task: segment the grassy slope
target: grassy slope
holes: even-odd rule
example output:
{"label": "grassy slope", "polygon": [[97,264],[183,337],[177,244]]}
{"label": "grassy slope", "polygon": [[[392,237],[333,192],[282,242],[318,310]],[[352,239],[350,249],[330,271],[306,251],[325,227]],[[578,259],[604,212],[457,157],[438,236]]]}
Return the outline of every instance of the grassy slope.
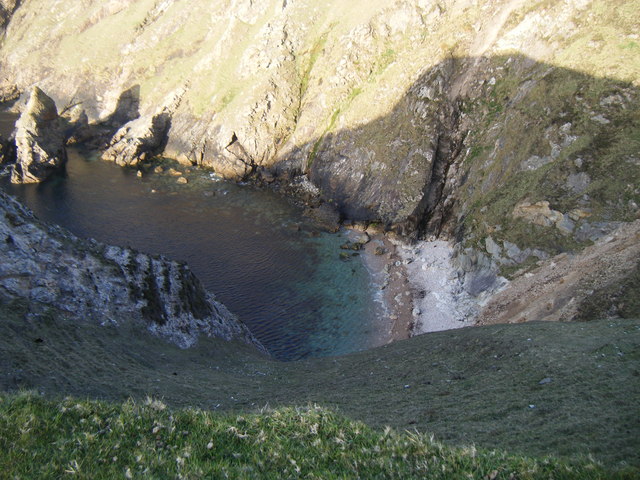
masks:
{"label": "grassy slope", "polygon": [[[583,457],[589,454],[611,466],[640,465],[640,419],[636,400],[640,397],[640,320],[624,320],[566,324],[533,324],[466,329],[432,334],[351,356],[284,363],[273,362],[240,345],[205,339],[194,349],[183,351],[124,326],[119,329],[72,323],[53,311],[49,316],[25,319],[24,307],[3,305],[0,311],[0,384],[3,390],[36,389],[51,395],[67,395],[114,400],[141,399],[149,395],[162,398],[168,405],[250,413],[260,408],[319,404],[378,428],[386,425],[432,433],[441,441],[455,445],[477,445],[483,448],[503,448],[517,454]],[[540,386],[539,381],[548,377],[553,381]]]}
{"label": "grassy slope", "polygon": [[142,404],[129,401],[123,404],[113,404],[65,399],[57,403],[31,395],[0,397],[0,468],[7,477],[24,478],[60,478],[67,475],[82,478],[351,478],[489,478],[493,479],[576,478],[633,478],[632,470],[612,476],[591,463],[569,464],[550,459],[534,460],[471,448],[458,449],[442,446],[424,435],[408,433],[398,434],[390,429],[380,432],[317,407],[301,409],[286,408],[259,415],[236,416],[215,414],[199,410],[169,410],[161,402],[149,400]]}

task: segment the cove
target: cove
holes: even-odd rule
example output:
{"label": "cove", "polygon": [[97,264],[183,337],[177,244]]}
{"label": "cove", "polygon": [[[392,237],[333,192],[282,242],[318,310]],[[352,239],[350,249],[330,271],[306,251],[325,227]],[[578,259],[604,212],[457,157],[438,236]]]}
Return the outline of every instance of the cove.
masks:
{"label": "cove", "polygon": [[132,247],[141,251],[187,262],[206,287],[244,322],[276,359],[293,360],[311,357],[340,355],[385,344],[384,307],[376,298],[377,288],[360,258],[340,259],[340,247],[347,239],[347,233],[330,234],[318,231],[311,221],[304,217],[301,209],[273,191],[249,185],[242,185],[221,181],[208,171],[194,170],[184,174],[189,183],[181,186],[172,175],[150,173],[138,178],[135,170],[123,168],[97,159],[95,155],[76,148],[69,148],[66,174],[37,185],[11,185],[6,177],[1,180],[3,188],[26,204],[42,220],[61,225],[80,237],[90,237],[105,243]]}

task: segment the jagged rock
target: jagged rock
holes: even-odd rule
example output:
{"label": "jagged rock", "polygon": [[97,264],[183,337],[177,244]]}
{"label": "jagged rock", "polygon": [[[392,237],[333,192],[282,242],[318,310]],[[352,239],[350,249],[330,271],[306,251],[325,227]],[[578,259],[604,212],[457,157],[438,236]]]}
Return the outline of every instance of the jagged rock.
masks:
{"label": "jagged rock", "polygon": [[67,159],[64,143],[64,136],[55,102],[37,87],[33,87],[25,109],[16,124],[15,136],[16,156],[16,161],[11,174],[11,183],[37,183],[43,181],[52,174],[62,169]]}
{"label": "jagged rock", "polygon": [[170,126],[171,119],[168,111],[164,110],[160,113],[150,116],[144,116],[126,123],[123,127],[118,130],[111,140],[106,150],[102,155],[102,159],[113,161],[120,166],[134,166],[152,156],[159,153],[166,139],[167,132]]}
{"label": "jagged rock", "polygon": [[16,85],[12,83],[4,81],[0,85],[0,103],[4,103],[9,102],[16,100],[20,97],[20,91]]}
{"label": "jagged rock", "polygon": [[60,227],[41,224],[28,210],[11,197],[0,191],[0,301],[19,299],[27,301],[34,312],[52,307],[64,311],[74,321],[95,322],[102,325],[120,325],[129,322],[168,340],[182,348],[194,346],[199,335],[222,338],[227,340],[236,339],[252,344],[265,351],[245,326],[209,293],[185,264],[123,248],[80,239]]}

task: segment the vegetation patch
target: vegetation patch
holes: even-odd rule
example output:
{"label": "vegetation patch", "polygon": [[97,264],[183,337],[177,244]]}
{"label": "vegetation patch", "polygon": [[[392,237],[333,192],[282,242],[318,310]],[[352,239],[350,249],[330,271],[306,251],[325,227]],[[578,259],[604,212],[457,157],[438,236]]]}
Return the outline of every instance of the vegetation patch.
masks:
{"label": "vegetation patch", "polygon": [[[349,356],[288,362],[276,362],[244,344],[200,337],[196,346],[185,351],[149,334],[142,323],[120,318],[117,325],[104,326],[85,318],[75,318],[71,312],[54,311],[27,302],[0,303],[0,391],[34,390],[49,397],[70,396],[121,402],[133,397],[139,403],[149,396],[160,398],[170,407],[191,407],[237,415],[259,413],[265,405],[276,408],[316,404],[381,430],[387,425],[400,431],[415,430],[452,446],[505,450],[515,455],[541,457],[550,455],[580,464],[590,456],[610,469],[640,466],[640,420],[637,414],[637,399],[640,395],[640,320],[592,320],[587,323],[534,323],[471,328],[430,334]],[[553,379],[549,383],[539,384],[545,378]]]}
{"label": "vegetation patch", "polygon": [[[514,243],[521,248],[541,248],[550,254],[581,249],[590,243],[553,227],[538,227],[513,218],[512,213],[518,203],[548,201],[552,209],[566,214],[577,209],[588,212],[588,216],[576,221],[575,229],[584,223],[631,221],[637,217],[640,200],[640,166],[636,158],[640,145],[640,121],[637,91],[629,84],[611,79],[601,79],[570,70],[539,64],[532,65],[523,58],[515,56],[508,59],[496,57],[486,62],[489,80],[481,89],[463,102],[463,110],[472,117],[477,126],[466,139],[467,152],[462,165],[465,179],[474,179],[460,193],[465,212],[465,228],[469,245],[480,246],[487,235]],[[583,184],[571,183],[574,178],[583,178]]]}
{"label": "vegetation patch", "polygon": [[428,436],[411,432],[398,433],[389,428],[381,432],[318,407],[280,409],[260,415],[222,415],[196,409],[170,410],[160,401],[149,398],[143,403],[132,401],[116,404],[67,398],[60,401],[52,401],[29,393],[0,397],[0,467],[8,478],[62,478],[70,475],[85,478],[415,478],[567,479],[632,478],[632,471],[612,475],[593,463],[568,463],[549,458],[540,460],[508,455],[502,452],[451,448],[436,442]]}

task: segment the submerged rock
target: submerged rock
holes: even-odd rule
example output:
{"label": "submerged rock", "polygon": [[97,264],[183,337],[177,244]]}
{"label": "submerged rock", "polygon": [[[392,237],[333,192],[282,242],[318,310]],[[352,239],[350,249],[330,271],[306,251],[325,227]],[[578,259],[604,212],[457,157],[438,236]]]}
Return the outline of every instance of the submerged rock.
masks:
{"label": "submerged rock", "polygon": [[15,137],[16,161],[11,174],[11,183],[39,183],[54,173],[62,169],[67,159],[63,131],[55,102],[38,87],[34,87],[25,109],[16,124]]}
{"label": "submerged rock", "polygon": [[195,346],[199,335],[246,342],[266,351],[244,325],[209,293],[186,265],[158,256],[151,256],[123,247],[107,246],[97,242],[79,239],[62,228],[40,224],[29,211],[11,197],[0,191],[0,301],[21,300],[28,302],[31,312],[45,311],[51,307],[64,311],[72,321],[95,322],[101,325],[136,325],[183,348]]}

